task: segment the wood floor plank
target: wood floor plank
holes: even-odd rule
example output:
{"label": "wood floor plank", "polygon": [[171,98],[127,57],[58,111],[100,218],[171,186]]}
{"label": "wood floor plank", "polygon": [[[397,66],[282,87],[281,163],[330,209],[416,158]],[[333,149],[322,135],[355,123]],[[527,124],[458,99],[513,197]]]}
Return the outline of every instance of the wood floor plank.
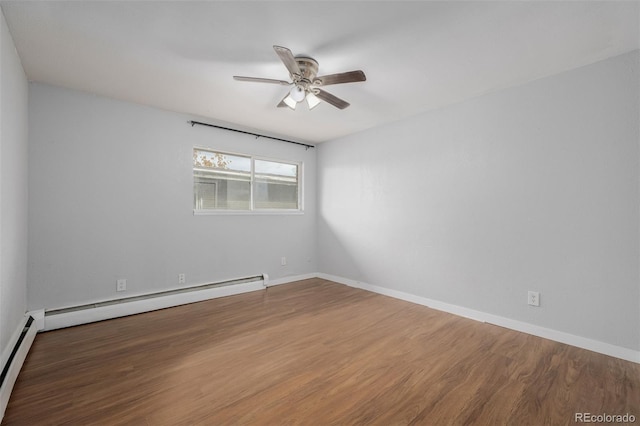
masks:
{"label": "wood floor plank", "polygon": [[574,424],[574,412],[633,414],[640,422],[640,365],[487,324],[480,323],[410,303],[318,279],[312,279],[255,292],[38,334],[15,386],[2,425],[118,425],[251,424],[260,425],[315,424],[428,425]]}

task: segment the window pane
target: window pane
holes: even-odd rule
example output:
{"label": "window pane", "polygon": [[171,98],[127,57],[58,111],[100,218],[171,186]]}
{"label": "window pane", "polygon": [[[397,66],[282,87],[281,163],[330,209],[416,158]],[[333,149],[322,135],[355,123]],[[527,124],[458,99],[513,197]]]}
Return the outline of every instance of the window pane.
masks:
{"label": "window pane", "polygon": [[194,149],[193,159],[194,163],[194,209],[199,210],[217,209],[230,210],[249,210],[251,193],[251,161],[249,157],[245,157],[219,153],[210,151]]}
{"label": "window pane", "polygon": [[239,156],[198,149],[194,149],[193,159],[194,161],[194,169],[197,168],[217,170],[224,170],[244,172],[250,173],[251,167],[251,161],[250,157]]}
{"label": "window pane", "polygon": [[294,164],[283,163],[263,160],[255,160],[255,166],[254,177],[255,181],[254,188],[254,207],[257,209],[298,209],[298,166]]}

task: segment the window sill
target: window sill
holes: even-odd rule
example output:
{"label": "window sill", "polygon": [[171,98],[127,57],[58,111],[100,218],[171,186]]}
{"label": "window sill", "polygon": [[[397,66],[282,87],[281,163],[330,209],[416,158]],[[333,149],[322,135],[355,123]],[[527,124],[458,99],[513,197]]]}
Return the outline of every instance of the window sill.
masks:
{"label": "window sill", "polygon": [[255,210],[251,211],[243,210],[193,210],[194,216],[219,215],[238,215],[242,216],[249,215],[303,215],[305,211],[301,210]]}

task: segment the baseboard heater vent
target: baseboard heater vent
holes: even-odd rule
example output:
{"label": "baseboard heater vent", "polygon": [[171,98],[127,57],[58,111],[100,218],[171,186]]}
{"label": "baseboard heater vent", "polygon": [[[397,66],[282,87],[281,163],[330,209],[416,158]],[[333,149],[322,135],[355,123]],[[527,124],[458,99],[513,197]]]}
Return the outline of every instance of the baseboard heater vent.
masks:
{"label": "baseboard heater vent", "polygon": [[216,288],[262,281],[265,277],[262,275],[248,277],[219,282],[215,283],[211,283],[171,290],[111,300],[102,302],[80,305],[66,308],[47,310],[45,312],[45,317],[53,316],[57,315],[98,308],[151,299],[187,293]]}
{"label": "baseboard heater vent", "polygon": [[31,326],[34,320],[30,315],[29,317],[7,361],[4,367],[0,376],[0,388],[4,383],[6,378],[9,370],[17,353]]}
{"label": "baseboard heater vent", "polygon": [[0,420],[2,420],[13,388],[19,373],[30,349],[37,332],[37,323],[30,314],[23,325],[22,330],[18,333],[19,328],[16,329],[16,334],[10,339],[16,342],[6,360],[0,375]]}

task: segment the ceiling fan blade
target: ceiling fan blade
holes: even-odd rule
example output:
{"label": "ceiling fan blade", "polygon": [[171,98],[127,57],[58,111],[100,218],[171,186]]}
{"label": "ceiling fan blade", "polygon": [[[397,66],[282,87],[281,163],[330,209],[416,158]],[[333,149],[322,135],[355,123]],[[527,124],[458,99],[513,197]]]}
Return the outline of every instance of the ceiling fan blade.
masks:
{"label": "ceiling fan blade", "polygon": [[292,53],[288,48],[274,45],[273,47],[276,52],[285,66],[292,75],[300,75],[301,71]]}
{"label": "ceiling fan blade", "polygon": [[265,78],[250,77],[238,76],[233,77],[235,80],[242,81],[252,82],[267,83],[277,84],[289,86],[292,83],[282,80],[271,79]]}
{"label": "ceiling fan blade", "polygon": [[317,77],[314,81],[314,85],[318,82],[323,86],[346,83],[366,81],[366,77],[363,71],[357,70],[358,71],[353,71],[323,76]]}
{"label": "ceiling fan blade", "polygon": [[314,92],[315,96],[336,107],[342,110],[346,108],[351,104],[327,92],[320,89],[315,89]]}

